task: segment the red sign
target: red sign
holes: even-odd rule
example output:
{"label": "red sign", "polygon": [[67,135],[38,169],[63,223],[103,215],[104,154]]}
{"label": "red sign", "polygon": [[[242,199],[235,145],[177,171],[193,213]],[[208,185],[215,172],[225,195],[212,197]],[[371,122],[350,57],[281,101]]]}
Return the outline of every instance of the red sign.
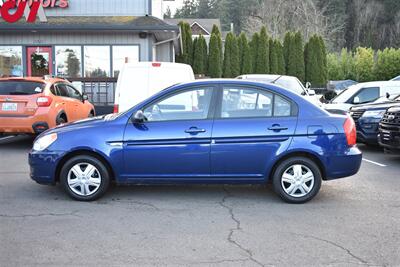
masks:
{"label": "red sign", "polygon": [[42,21],[46,19],[43,8],[53,8],[57,7],[62,8],[67,8],[69,4],[69,0],[4,0],[0,0],[0,12],[1,16],[5,21],[10,23],[14,23],[20,20],[25,13],[27,23],[34,23],[38,14]]}

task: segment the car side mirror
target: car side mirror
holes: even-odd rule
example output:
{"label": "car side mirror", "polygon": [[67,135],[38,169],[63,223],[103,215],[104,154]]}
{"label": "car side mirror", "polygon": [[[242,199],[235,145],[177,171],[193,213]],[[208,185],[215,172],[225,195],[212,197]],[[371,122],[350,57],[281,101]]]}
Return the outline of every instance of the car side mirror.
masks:
{"label": "car side mirror", "polygon": [[353,102],[353,104],[360,104],[360,102],[361,102],[359,97],[354,97]]}
{"label": "car side mirror", "polygon": [[88,96],[89,95],[83,94],[82,96],[83,102],[87,101],[89,99]]}
{"label": "car side mirror", "polygon": [[133,117],[133,122],[136,123],[142,123],[146,121],[147,119],[144,114],[142,110],[138,110],[138,112],[137,110]]}
{"label": "car side mirror", "polygon": [[316,94],[315,90],[307,89],[309,90],[307,90],[309,95],[312,96],[316,95]]}
{"label": "car side mirror", "polygon": [[386,94],[386,98],[389,99],[390,99],[390,93],[387,92]]}
{"label": "car side mirror", "polygon": [[306,89],[312,88],[311,87],[311,83],[310,82],[306,82]]}

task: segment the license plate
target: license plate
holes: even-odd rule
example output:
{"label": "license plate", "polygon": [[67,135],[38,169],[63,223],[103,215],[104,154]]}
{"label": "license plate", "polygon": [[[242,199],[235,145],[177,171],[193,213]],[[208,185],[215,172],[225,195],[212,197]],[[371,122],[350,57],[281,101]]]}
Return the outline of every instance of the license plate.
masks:
{"label": "license plate", "polygon": [[2,106],[2,111],[17,111],[18,107],[17,103],[3,103]]}

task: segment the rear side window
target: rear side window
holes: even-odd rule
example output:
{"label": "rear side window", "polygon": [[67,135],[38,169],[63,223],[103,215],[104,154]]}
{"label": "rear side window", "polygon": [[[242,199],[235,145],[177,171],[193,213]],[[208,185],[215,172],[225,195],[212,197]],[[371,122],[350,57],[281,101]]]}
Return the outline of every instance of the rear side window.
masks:
{"label": "rear side window", "polygon": [[250,88],[244,88],[224,87],[221,107],[221,111],[220,118],[249,118],[272,117],[283,117],[290,116],[294,113],[292,102],[285,98],[267,91]]}
{"label": "rear side window", "polygon": [[44,83],[25,81],[0,81],[0,95],[31,95],[38,94],[42,93],[45,87]]}

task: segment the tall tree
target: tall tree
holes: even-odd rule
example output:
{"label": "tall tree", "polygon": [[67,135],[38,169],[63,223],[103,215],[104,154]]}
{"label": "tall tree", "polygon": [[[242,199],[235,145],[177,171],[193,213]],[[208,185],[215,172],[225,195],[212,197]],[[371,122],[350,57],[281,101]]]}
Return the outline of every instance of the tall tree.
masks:
{"label": "tall tree", "polygon": [[269,42],[270,52],[269,56],[270,66],[270,73],[273,74],[278,74],[278,57],[276,44],[274,39],[270,39]]}
{"label": "tall tree", "polygon": [[217,35],[218,39],[217,37],[218,46],[220,51],[220,61],[222,65],[223,59],[223,48],[222,35],[217,25],[214,24],[212,28],[212,30],[211,34],[213,34]]}
{"label": "tall tree", "polygon": [[284,58],[283,49],[282,43],[278,40],[276,39],[274,43],[275,43],[275,47],[277,60],[277,74],[284,75],[285,73],[285,62]]}
{"label": "tall tree", "polygon": [[207,74],[208,72],[208,50],[207,43],[203,35],[200,35],[199,38],[199,42],[201,42],[201,45],[203,50],[202,54],[203,60],[203,70],[202,74]]}
{"label": "tall tree", "polygon": [[260,38],[258,33],[257,32],[253,34],[250,44],[251,55],[252,61],[252,72],[255,73],[256,73],[256,65],[258,54],[259,40]]}
{"label": "tall tree", "polygon": [[283,50],[284,59],[285,63],[285,71],[287,74],[289,63],[289,58],[290,52],[292,49],[292,35],[294,35],[290,32],[287,32],[284,37]]}
{"label": "tall tree", "polygon": [[208,67],[208,75],[212,78],[219,78],[222,76],[222,72],[221,65],[222,67],[221,60],[221,52],[219,47],[219,43],[218,39],[220,39],[220,35],[212,34],[210,39],[209,46]]}
{"label": "tall tree", "polygon": [[249,44],[245,33],[242,32],[239,37],[239,42],[238,40],[239,48],[239,56],[240,74],[250,74],[252,71],[252,64],[251,60],[252,58]]}
{"label": "tall tree", "polygon": [[[304,51],[303,40],[301,32],[296,32],[294,36],[294,40],[293,57],[294,61],[293,66],[294,64],[294,70],[290,75],[297,77],[300,81],[304,82],[305,78],[305,70],[304,55]],[[325,54],[325,60],[326,58],[326,52]],[[318,38],[318,42],[320,41]]]}
{"label": "tall tree", "polygon": [[239,52],[238,39],[234,34],[232,38],[231,49],[231,68],[232,76],[233,78],[239,76],[240,74],[240,67]]}
{"label": "tall tree", "polygon": [[232,45],[234,36],[233,35],[231,32],[229,32],[226,37],[225,42],[224,58],[223,67],[223,77],[226,78],[231,78],[233,77],[232,70]]}
{"label": "tall tree", "polygon": [[262,27],[261,32],[260,30],[260,35],[257,53],[256,67],[255,72],[260,74],[264,74],[269,73],[270,69],[269,60],[269,38],[265,27]]}
{"label": "tall tree", "polygon": [[203,51],[202,42],[200,42],[199,37],[198,37],[194,39],[193,44],[194,49],[193,62],[192,66],[195,74],[202,74],[204,69],[203,64],[204,63],[203,58]]}

